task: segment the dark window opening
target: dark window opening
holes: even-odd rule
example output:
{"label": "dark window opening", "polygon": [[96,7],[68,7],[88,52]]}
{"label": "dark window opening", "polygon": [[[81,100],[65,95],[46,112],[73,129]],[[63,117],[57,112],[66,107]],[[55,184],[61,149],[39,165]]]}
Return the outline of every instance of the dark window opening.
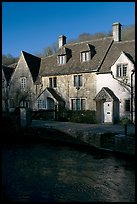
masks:
{"label": "dark window opening", "polygon": [[130,111],[130,100],[125,100],[125,111]]}

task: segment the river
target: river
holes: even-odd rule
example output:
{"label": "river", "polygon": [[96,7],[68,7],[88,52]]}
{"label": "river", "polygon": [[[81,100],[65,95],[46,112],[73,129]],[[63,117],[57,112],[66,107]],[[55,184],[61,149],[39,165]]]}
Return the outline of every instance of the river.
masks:
{"label": "river", "polygon": [[69,146],[64,146],[60,144],[46,142],[44,143],[18,145],[20,144],[12,145],[5,145],[2,149],[2,197],[3,201],[26,202],[135,202],[135,171],[134,160],[120,158],[105,154],[96,154],[92,152]]}

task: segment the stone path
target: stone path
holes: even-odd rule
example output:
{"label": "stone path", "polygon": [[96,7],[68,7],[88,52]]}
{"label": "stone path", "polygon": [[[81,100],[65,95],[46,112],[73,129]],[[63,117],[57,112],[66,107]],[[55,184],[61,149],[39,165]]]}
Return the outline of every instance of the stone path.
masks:
{"label": "stone path", "polygon": [[[115,124],[116,125],[110,124],[87,124],[79,123],[65,122],[51,121],[33,120],[31,124],[32,127],[38,127],[53,128],[64,132],[75,131],[90,131],[94,133],[104,133],[108,132],[120,134],[124,134],[124,127],[123,125],[119,125]],[[127,128],[127,133],[130,134],[135,134],[135,125],[128,125]]]}

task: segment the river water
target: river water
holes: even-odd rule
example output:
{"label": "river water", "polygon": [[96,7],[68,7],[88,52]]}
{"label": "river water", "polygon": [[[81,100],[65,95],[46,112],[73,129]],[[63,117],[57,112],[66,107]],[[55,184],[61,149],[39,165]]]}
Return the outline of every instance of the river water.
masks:
{"label": "river water", "polygon": [[2,150],[2,183],[3,191],[2,195],[3,201],[26,202],[135,202],[135,171],[134,162],[129,159],[125,159],[103,154],[104,155],[97,154],[69,146],[58,145],[48,142],[46,143],[19,145],[5,145]]}

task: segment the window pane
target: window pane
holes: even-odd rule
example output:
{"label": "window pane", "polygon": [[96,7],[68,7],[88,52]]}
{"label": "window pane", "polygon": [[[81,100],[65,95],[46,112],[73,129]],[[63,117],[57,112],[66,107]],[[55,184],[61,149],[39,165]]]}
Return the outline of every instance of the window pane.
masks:
{"label": "window pane", "polygon": [[78,86],[77,85],[77,76],[75,74],[74,79],[74,87]]}
{"label": "window pane", "polygon": [[83,62],[91,60],[90,59],[90,52],[89,51],[87,52],[82,52],[81,55],[81,61]]}
{"label": "window pane", "polygon": [[78,86],[82,86],[82,75],[78,75]]}
{"label": "window pane", "polygon": [[62,55],[58,56],[58,63],[61,64],[65,64],[66,62],[66,56],[65,55]]}
{"label": "window pane", "polygon": [[12,99],[10,99],[10,108],[14,108],[15,107],[14,100]]}
{"label": "window pane", "polygon": [[83,51],[82,56],[82,61],[84,62],[86,59],[85,53]]}
{"label": "window pane", "polygon": [[21,80],[20,83],[21,81],[20,87],[21,85],[21,89],[25,89],[26,87],[26,77],[23,77],[19,79]]}
{"label": "window pane", "polygon": [[57,87],[57,78],[55,76],[53,79],[54,87]]}
{"label": "window pane", "polygon": [[76,100],[75,99],[71,99],[71,108],[72,110],[76,110]]}
{"label": "window pane", "polygon": [[65,64],[65,58],[66,60],[65,56],[66,58],[65,54],[63,57],[62,55],[63,61],[62,65],[63,64]]}
{"label": "window pane", "polygon": [[123,65],[123,76],[127,76],[127,65]]}
{"label": "window pane", "polygon": [[90,52],[86,52],[86,61],[89,61],[90,59]]}
{"label": "window pane", "polygon": [[49,87],[52,87],[52,78],[49,78]]}
{"label": "window pane", "polygon": [[130,100],[125,100],[125,111],[130,111]]}
{"label": "window pane", "polygon": [[121,77],[121,65],[118,65],[117,68],[117,77]]}
{"label": "window pane", "polygon": [[46,104],[44,100],[42,102],[42,108],[45,109],[46,108]]}
{"label": "window pane", "polygon": [[42,100],[38,100],[38,109],[41,109],[42,107]]}
{"label": "window pane", "polygon": [[76,110],[80,110],[80,99],[76,99]]}
{"label": "window pane", "polygon": [[81,110],[85,110],[85,99],[81,99]]}

